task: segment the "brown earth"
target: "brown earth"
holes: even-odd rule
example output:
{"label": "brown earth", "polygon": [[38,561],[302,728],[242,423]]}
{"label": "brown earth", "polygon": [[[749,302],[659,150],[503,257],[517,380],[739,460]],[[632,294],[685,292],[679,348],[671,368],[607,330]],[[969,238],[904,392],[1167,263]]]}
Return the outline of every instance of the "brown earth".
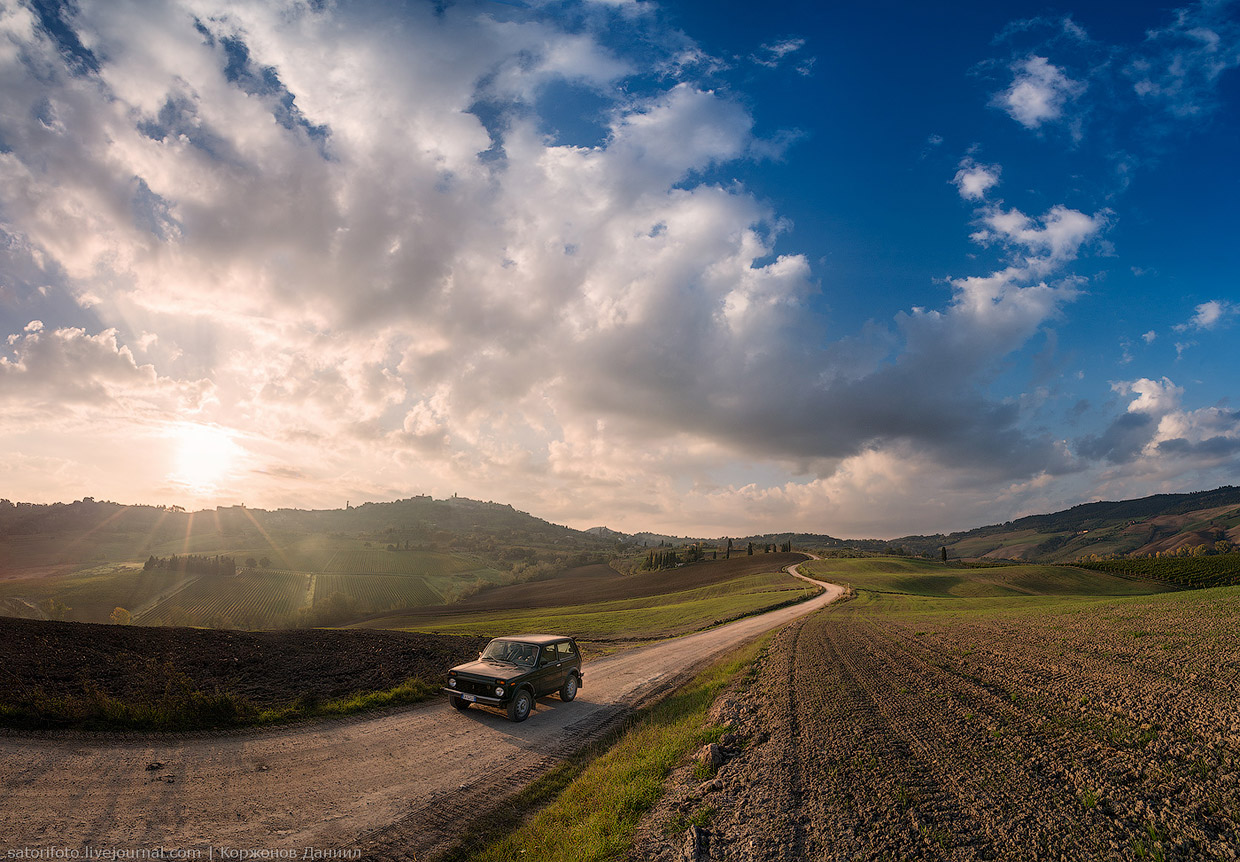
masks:
{"label": "brown earth", "polygon": [[325,699],[390,688],[412,677],[436,681],[453,665],[476,655],[488,638],[360,630],[299,630],[260,632],[224,631],[166,627],[147,627],[0,618],[0,704],[18,702],[38,691],[49,697],[75,697],[93,686],[114,697],[128,699],[162,689],[174,674],[185,674],[192,686],[204,692],[223,692],[241,697],[260,707],[280,706],[306,696]]}
{"label": "brown earth", "polygon": [[1038,616],[910,617],[900,620],[868,615],[847,604],[818,613],[782,630],[762,660],[749,687],[720,699],[713,717],[734,727],[725,762],[713,780],[694,779],[691,767],[682,768],[669,782],[670,792],[646,821],[631,860],[934,860],[1236,859],[1240,833],[1240,589],[1196,602],[1156,600],[1097,604],[1076,612],[1057,611]]}

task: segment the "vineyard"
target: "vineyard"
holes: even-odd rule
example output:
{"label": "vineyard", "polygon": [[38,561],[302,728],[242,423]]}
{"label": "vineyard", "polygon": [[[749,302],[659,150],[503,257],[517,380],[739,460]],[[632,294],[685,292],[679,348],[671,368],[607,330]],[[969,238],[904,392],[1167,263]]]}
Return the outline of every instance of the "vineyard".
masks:
{"label": "vineyard", "polygon": [[1159,580],[1191,588],[1197,588],[1234,585],[1240,584],[1240,552],[1217,555],[1120,559],[1077,562],[1076,566],[1107,573],[1128,575]]}
{"label": "vineyard", "polygon": [[314,599],[315,604],[325,601],[335,594],[344,595],[363,611],[396,609],[438,604],[443,600],[421,577],[385,575],[337,574],[320,574],[315,578]]}
{"label": "vineyard", "polygon": [[150,625],[204,625],[216,628],[276,628],[295,624],[301,609],[306,606],[311,578],[300,572],[246,570],[233,577],[202,577],[190,584],[186,588],[139,615],[137,622]]}
{"label": "vineyard", "polygon": [[449,575],[479,568],[478,562],[452,554],[424,551],[349,549],[334,552],[318,571],[328,573],[435,576]]}

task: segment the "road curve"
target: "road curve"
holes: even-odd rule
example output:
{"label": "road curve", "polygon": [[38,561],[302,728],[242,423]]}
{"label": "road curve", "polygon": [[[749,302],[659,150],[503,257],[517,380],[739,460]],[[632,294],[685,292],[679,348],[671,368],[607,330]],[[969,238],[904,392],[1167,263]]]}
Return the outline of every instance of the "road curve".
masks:
{"label": "road curve", "polygon": [[[845,594],[844,587],[811,581],[825,590],[814,599],[698,633],[597,659],[585,665],[585,686],[574,703],[543,697],[529,720],[515,725],[496,713],[475,709],[460,714],[442,700],[387,714],[266,731],[176,738],[0,735],[0,851],[57,848],[92,852],[190,852],[189,859],[242,858],[237,851],[303,859],[305,849],[352,848],[370,855],[417,858],[437,850],[466,815],[503,800],[606,729],[617,716],[676,685],[692,669],[734,645],[818,609]],[[788,572],[809,581],[792,566]]]}

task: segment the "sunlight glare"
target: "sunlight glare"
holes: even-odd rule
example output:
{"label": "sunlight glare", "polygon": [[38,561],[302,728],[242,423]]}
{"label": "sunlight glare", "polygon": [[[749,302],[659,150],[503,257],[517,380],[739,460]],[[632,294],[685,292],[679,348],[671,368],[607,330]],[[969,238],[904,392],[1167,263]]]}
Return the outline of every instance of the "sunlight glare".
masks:
{"label": "sunlight glare", "polygon": [[198,494],[206,494],[215,490],[232,468],[240,452],[231,432],[217,426],[185,424],[177,427],[173,432],[176,443],[173,471],[169,475],[170,480],[184,485]]}

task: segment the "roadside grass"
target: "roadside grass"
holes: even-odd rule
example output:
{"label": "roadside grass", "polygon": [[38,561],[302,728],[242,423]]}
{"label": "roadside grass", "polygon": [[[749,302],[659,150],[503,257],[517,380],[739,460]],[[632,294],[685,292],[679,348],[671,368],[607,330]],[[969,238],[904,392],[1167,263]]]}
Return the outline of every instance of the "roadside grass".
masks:
{"label": "roadside grass", "polygon": [[447,613],[439,617],[424,618],[411,625],[402,625],[399,617],[373,619],[364,623],[367,628],[386,628],[442,634],[474,634],[491,635],[521,631],[566,632],[581,640],[622,638],[638,640],[677,636],[808,599],[820,591],[784,573],[771,573],[738,578],[706,587],[648,597],[571,606],[478,612],[469,614]]}
{"label": "roadside grass", "polygon": [[154,684],[143,697],[116,697],[89,683],[80,695],[50,696],[38,688],[8,703],[0,703],[0,726],[29,730],[64,729],[99,731],[142,731],[165,732],[263,727],[319,718],[330,718],[416,703],[437,695],[441,685],[413,677],[384,691],[357,692],[340,698],[322,699],[308,693],[280,706],[260,708],[243,696],[228,692],[199,690],[188,677],[166,664],[146,670]]}
{"label": "roadside grass", "polygon": [[738,649],[703,671],[678,692],[633,717],[619,736],[601,743],[533,784],[479,827],[472,829],[474,840],[458,846],[444,858],[450,862],[507,862],[521,858],[550,862],[581,862],[621,858],[630,848],[636,827],[662,796],[664,779],[704,743],[717,742],[727,728],[708,724],[709,709],[715,699],[736,675],[750,667],[772,637],[767,635]]}

